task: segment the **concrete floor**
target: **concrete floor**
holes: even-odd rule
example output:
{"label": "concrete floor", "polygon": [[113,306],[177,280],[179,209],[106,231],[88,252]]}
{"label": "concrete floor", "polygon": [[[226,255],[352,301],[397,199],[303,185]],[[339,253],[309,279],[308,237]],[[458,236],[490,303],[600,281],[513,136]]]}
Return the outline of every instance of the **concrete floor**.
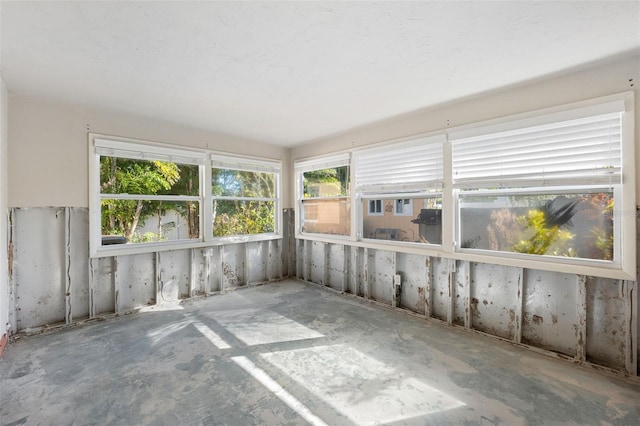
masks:
{"label": "concrete floor", "polygon": [[0,364],[0,425],[44,424],[191,425],[339,425],[370,424],[419,425],[619,424],[640,425],[640,381],[611,376],[488,338],[342,296],[292,279],[174,306],[17,340],[9,346]]}

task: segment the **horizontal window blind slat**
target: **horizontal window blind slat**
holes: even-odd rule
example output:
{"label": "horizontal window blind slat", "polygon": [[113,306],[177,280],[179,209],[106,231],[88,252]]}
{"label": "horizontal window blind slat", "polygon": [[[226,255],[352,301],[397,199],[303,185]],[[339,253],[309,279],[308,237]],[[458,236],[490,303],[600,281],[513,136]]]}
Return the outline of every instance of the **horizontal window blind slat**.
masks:
{"label": "horizontal window blind slat", "polygon": [[452,153],[454,186],[465,187],[472,185],[477,188],[479,184],[505,185],[510,179],[519,185],[547,185],[552,181],[569,181],[609,179],[621,169],[621,115],[617,113],[562,122],[457,140],[452,140]]}
{"label": "horizontal window blind slat", "polygon": [[357,152],[354,157],[355,166],[356,186],[358,191],[374,189],[379,190],[383,188],[388,191],[392,188],[404,189],[408,186],[417,187],[440,187],[443,179],[443,145],[445,138],[442,134],[434,137],[420,139]]}

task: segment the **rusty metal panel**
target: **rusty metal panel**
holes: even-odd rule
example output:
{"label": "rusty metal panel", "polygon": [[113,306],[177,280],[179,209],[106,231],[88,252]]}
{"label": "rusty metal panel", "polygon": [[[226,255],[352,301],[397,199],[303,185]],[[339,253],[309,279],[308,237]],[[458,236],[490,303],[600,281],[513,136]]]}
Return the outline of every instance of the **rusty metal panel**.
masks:
{"label": "rusty metal panel", "polygon": [[328,280],[327,285],[336,290],[342,291],[344,279],[344,246],[340,244],[330,244],[328,248],[329,260],[327,264],[328,272]]}
{"label": "rusty metal panel", "polygon": [[432,281],[430,290],[432,303],[430,314],[433,317],[446,321],[448,320],[449,304],[449,259],[439,258],[432,258],[431,265],[431,273]]}
{"label": "rusty metal panel", "polygon": [[472,326],[476,329],[497,336],[514,340],[516,325],[516,314],[518,282],[521,278],[520,273],[521,269],[512,267],[474,263],[470,269],[471,285]]}
{"label": "rusty metal panel", "polygon": [[390,304],[392,303],[393,277],[395,274],[395,252],[384,250],[371,250],[370,248],[369,253],[370,259],[369,270],[371,294],[371,298],[379,302]]}
{"label": "rusty metal panel", "polygon": [[49,324],[64,322],[66,309],[64,271],[66,249],[65,244],[65,209],[49,208],[14,209],[13,222],[13,233],[14,255],[13,271],[16,295],[16,321],[18,330]]}
{"label": "rusty metal panel", "polygon": [[222,288],[227,289],[246,285],[245,268],[245,251],[244,244],[229,244],[231,245],[221,246],[221,258]]}
{"label": "rusty metal panel", "polygon": [[191,265],[190,253],[189,250],[176,250],[172,251],[160,252],[159,262],[161,280],[159,283],[158,304],[167,303],[172,303],[189,297],[189,289]]}
{"label": "rusty metal panel", "polygon": [[117,307],[117,312],[122,313],[143,306],[156,304],[155,274],[154,253],[146,253],[137,255],[117,256],[117,279],[115,283],[115,291]]}
{"label": "rusty metal panel", "polygon": [[402,283],[402,287],[400,299],[400,306],[408,309],[416,313],[423,314],[425,310],[425,257],[418,255],[397,253],[396,271],[401,275]]}
{"label": "rusty metal panel", "polygon": [[599,364],[615,368],[625,368],[626,338],[627,326],[625,322],[625,304],[629,301],[625,301],[623,281],[617,280],[591,277],[587,277],[587,336],[586,340],[587,360]]}
{"label": "rusty metal panel", "polygon": [[576,356],[577,352],[578,309],[579,299],[577,280],[575,275],[545,271],[531,270],[524,270],[523,303],[522,342],[534,346],[558,352],[571,356]]}
{"label": "rusty metal panel", "polygon": [[268,248],[268,241],[261,241],[259,242],[249,242],[245,244],[246,250],[246,258],[247,273],[246,282],[249,284],[259,283],[267,281],[267,272]]}

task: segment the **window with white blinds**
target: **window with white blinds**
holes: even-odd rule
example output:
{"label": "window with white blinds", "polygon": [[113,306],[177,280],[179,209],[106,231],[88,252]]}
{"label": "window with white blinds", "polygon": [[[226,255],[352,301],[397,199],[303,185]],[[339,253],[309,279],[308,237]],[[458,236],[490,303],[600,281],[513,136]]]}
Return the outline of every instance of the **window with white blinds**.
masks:
{"label": "window with white blinds", "polygon": [[621,182],[621,111],[517,129],[452,140],[453,181],[456,188],[507,188],[602,184],[616,184]]}
{"label": "window with white blinds", "polygon": [[194,165],[205,165],[207,154],[203,152],[195,151],[191,151],[187,149],[179,149],[170,147],[151,145],[144,145],[114,140],[103,139],[95,138],[95,153],[106,157],[115,157],[135,160],[160,161]]}
{"label": "window with white blinds", "polygon": [[354,156],[356,188],[357,192],[380,192],[404,190],[409,191],[416,190],[437,189],[442,188],[443,180],[443,145],[446,139],[444,134],[431,137],[423,138],[407,142],[394,144],[358,152]]}

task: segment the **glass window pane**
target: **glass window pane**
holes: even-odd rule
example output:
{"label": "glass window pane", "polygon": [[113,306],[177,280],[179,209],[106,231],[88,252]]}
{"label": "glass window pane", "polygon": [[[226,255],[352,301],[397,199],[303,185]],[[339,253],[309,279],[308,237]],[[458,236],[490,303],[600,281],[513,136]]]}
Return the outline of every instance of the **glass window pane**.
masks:
{"label": "glass window pane", "polygon": [[303,223],[302,232],[317,233],[339,235],[350,235],[350,200],[346,198],[338,198],[340,199],[312,200],[303,200],[302,206],[303,208]]}
{"label": "glass window pane", "polygon": [[245,235],[275,232],[275,202],[271,201],[251,201],[229,200],[214,200],[213,205],[213,235],[217,237],[237,235]]}
{"label": "glass window pane", "polygon": [[276,184],[275,173],[257,172],[212,168],[212,195],[217,196],[251,197],[264,198],[275,198],[276,190],[275,191]]}
{"label": "glass window pane", "polygon": [[321,197],[333,197],[349,195],[349,167],[346,166],[311,171],[303,173],[303,182],[304,198]]}
{"label": "glass window pane", "polygon": [[199,202],[181,202],[103,199],[101,203],[101,230],[103,237],[103,245],[110,244],[124,244],[194,239],[199,239]]}
{"label": "glass window pane", "polygon": [[104,194],[129,194],[152,195],[199,195],[199,166],[160,161],[140,160],[100,156],[100,192]]}
{"label": "glass window pane", "polygon": [[520,253],[605,260],[613,260],[614,234],[613,207],[614,201],[612,192],[594,192],[578,194],[529,194],[502,196],[461,196],[460,204],[461,247]]}
{"label": "glass window pane", "polygon": [[[366,212],[367,204],[373,201],[381,201],[381,215],[363,215],[363,238],[372,239],[431,244],[442,244],[442,198],[430,197],[430,198],[363,200],[363,212]],[[402,207],[403,214],[397,214],[397,205]]]}

